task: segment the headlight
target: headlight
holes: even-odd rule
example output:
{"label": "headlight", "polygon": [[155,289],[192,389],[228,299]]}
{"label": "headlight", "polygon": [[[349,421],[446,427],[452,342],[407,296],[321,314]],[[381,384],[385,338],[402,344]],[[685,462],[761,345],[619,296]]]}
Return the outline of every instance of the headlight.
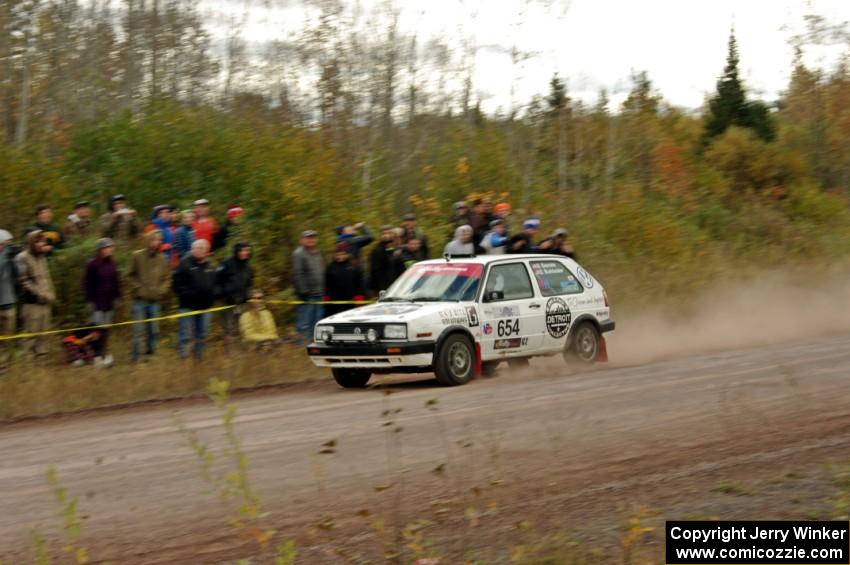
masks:
{"label": "headlight", "polygon": [[315,340],[318,342],[328,342],[332,340],[334,329],[332,326],[317,326],[315,332]]}
{"label": "headlight", "polygon": [[389,324],[384,327],[383,335],[385,339],[396,339],[401,340],[407,338],[407,326],[403,324]]}
{"label": "headlight", "polygon": [[373,328],[367,331],[366,337],[368,342],[373,343],[377,341],[378,337],[378,332]]}

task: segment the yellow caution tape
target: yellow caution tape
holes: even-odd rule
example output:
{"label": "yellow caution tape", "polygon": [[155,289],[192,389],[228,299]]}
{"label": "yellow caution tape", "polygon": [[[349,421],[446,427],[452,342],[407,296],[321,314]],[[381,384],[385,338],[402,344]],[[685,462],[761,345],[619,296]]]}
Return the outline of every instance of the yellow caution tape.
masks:
{"label": "yellow caution tape", "polygon": [[[0,337],[0,341],[14,340],[49,335],[61,334],[94,329],[104,329],[170,320],[194,316],[201,314],[223,311],[235,308],[237,305],[227,305],[201,310],[197,310],[137,320],[131,320],[106,324],[84,326],[80,327],[50,330],[39,332],[22,333]],[[369,304],[374,301],[333,301],[265,300],[265,304],[286,305],[301,305],[305,304],[328,305],[358,305]]]}

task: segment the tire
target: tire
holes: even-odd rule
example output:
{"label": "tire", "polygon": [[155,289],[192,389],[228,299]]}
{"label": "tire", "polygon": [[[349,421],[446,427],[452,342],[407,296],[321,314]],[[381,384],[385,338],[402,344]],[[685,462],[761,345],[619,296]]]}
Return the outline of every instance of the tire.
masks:
{"label": "tire", "polygon": [[475,368],[475,354],[472,342],[468,337],[462,334],[454,334],[446,338],[435,357],[434,370],[438,382],[444,386],[455,386],[465,384],[472,378]]}
{"label": "tire", "polygon": [[601,336],[595,325],[589,322],[583,322],[574,330],[569,343],[569,347],[565,354],[566,362],[576,362],[588,365],[595,363],[598,357],[601,345]]}
{"label": "tire", "polygon": [[481,373],[482,377],[487,377],[487,378],[495,376],[499,363],[498,361],[488,361],[482,363]]}
{"label": "tire", "polygon": [[512,358],[508,360],[509,367],[512,369],[517,370],[528,368],[530,364],[529,358],[525,357],[519,358]]}
{"label": "tire", "polygon": [[371,372],[363,369],[337,368],[333,368],[332,373],[334,378],[339,385],[344,388],[365,388],[371,376]]}

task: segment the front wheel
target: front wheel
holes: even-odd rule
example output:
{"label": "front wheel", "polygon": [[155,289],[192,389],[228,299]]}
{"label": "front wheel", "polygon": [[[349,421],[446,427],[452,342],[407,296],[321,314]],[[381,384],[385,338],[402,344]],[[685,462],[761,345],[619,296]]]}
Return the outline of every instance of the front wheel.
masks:
{"label": "front wheel", "polygon": [[472,341],[463,334],[453,334],[446,339],[435,356],[434,369],[437,380],[444,386],[453,386],[465,384],[472,378],[475,362],[475,356]]}
{"label": "front wheel", "polygon": [[369,371],[361,369],[339,368],[333,368],[332,373],[334,378],[339,385],[344,388],[364,388],[367,384],[371,376]]}
{"label": "front wheel", "polygon": [[569,348],[565,353],[565,357],[568,362],[573,361],[578,361],[585,364],[591,364],[595,362],[599,355],[601,339],[600,333],[592,323],[588,322],[582,322],[575,330]]}

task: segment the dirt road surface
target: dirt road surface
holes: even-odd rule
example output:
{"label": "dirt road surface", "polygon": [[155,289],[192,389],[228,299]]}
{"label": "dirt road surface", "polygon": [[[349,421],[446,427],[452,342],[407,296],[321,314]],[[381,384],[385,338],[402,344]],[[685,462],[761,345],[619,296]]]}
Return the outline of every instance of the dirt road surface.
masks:
{"label": "dirt road surface", "polygon": [[[637,505],[667,508],[681,518],[736,511],[710,502],[706,486],[745,478],[756,471],[840,459],[850,453],[850,335],[625,367],[610,366],[586,372],[570,372],[553,359],[534,363],[529,374],[506,374],[453,389],[438,388],[433,381],[412,383],[393,380],[366,391],[343,391],[331,382],[237,396],[237,430],[249,459],[251,480],[261,493],[267,524],[298,543],[299,563],[350,562],[363,558],[376,559],[401,543],[387,531],[424,519],[448,562],[460,562],[460,556],[494,557],[498,543],[517,543],[554,528],[575,529],[588,524],[612,524],[611,515],[626,515]],[[39,529],[54,547],[61,547],[56,505],[44,477],[47,466],[54,464],[63,486],[79,499],[79,513],[85,524],[81,541],[96,563],[216,563],[259,554],[256,542],[239,535],[228,523],[229,509],[206,491],[196,458],[175,425],[174,412],[219,456],[213,472],[224,469],[224,443],[219,410],[206,401],[121,409],[0,426],[0,556],[6,564],[32,562],[30,529]],[[784,511],[766,504],[758,517],[781,519]],[[319,453],[333,439],[333,453]]]}

